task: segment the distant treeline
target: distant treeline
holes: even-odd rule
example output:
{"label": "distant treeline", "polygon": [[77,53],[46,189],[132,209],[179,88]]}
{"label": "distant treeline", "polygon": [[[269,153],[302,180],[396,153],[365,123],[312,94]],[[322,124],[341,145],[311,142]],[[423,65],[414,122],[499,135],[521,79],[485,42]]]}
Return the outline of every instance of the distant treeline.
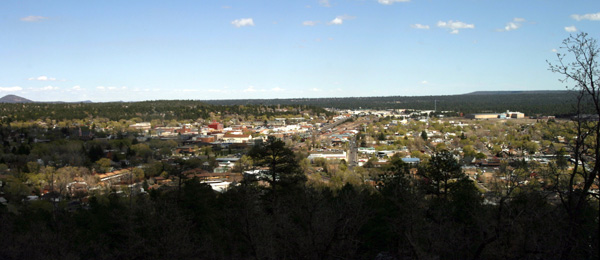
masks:
{"label": "distant treeline", "polygon": [[185,100],[166,100],[134,102],[86,103],[0,103],[0,116],[14,120],[34,120],[47,118],[67,120],[100,117],[112,120],[128,119],[136,117],[146,121],[154,119],[169,120],[179,120],[205,118],[211,118],[211,113],[224,115],[255,116],[265,116],[270,117],[288,114],[297,114],[303,111],[309,111],[313,114],[329,113],[322,108],[355,109],[405,109],[451,111],[465,114],[487,112],[502,112],[507,110],[523,112],[528,116],[533,115],[552,115],[563,117],[573,115],[576,99],[576,93],[572,91],[537,91],[509,92],[500,91],[498,92],[477,92],[461,95],[431,96],[404,96],[370,97],[271,99],[208,100],[203,101]]}
{"label": "distant treeline", "polygon": [[5,119],[23,121],[49,118],[60,120],[68,120],[101,117],[115,120],[137,118],[147,121],[154,119],[169,120],[195,120],[199,118],[206,119],[211,117],[211,113],[224,115],[255,116],[279,116],[289,114],[298,114],[304,111],[308,111],[312,114],[329,113],[321,107],[302,104],[289,104],[284,106],[255,104],[247,105],[236,104],[230,105],[208,104],[199,101],[185,100],[160,100],[159,101],[127,102],[95,103],[22,103],[16,104],[0,103],[0,115]]}
{"label": "distant treeline", "polygon": [[253,105],[257,104],[270,105],[280,104],[284,105],[297,104],[344,109],[404,109],[433,110],[437,105],[437,111],[454,111],[459,113],[502,112],[507,110],[523,112],[527,115],[548,115],[565,116],[573,113],[576,100],[576,93],[572,91],[499,91],[491,92],[475,92],[470,94],[438,96],[404,96],[370,97],[321,98],[279,99],[251,99],[229,100],[209,100],[204,102],[208,104],[221,105]]}

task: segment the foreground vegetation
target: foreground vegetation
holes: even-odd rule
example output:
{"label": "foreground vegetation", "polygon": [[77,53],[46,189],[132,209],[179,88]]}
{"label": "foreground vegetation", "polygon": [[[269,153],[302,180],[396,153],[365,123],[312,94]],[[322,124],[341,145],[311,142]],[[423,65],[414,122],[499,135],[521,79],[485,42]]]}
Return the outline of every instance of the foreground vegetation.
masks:
{"label": "foreground vegetation", "polygon": [[[473,183],[458,172],[454,173],[452,182],[441,188],[431,180],[455,166],[441,153],[419,170],[429,179],[412,177],[401,160],[395,160],[381,175],[377,186],[348,184],[338,189],[299,178],[289,178],[287,171],[279,172],[277,177],[270,178],[270,185],[259,185],[260,178],[248,178],[239,185],[223,193],[214,192],[208,185],[199,183],[197,179],[188,180],[180,187],[131,196],[117,193],[108,193],[91,197],[88,206],[80,208],[44,201],[20,204],[17,214],[9,212],[6,207],[0,206],[0,245],[0,259],[275,259],[402,259],[589,259],[598,257],[597,204],[586,204],[582,209],[583,221],[571,227],[567,214],[559,204],[551,203],[548,194],[526,185],[517,192],[504,196],[496,203],[485,203]],[[294,166],[294,161],[277,160],[276,165]]]}

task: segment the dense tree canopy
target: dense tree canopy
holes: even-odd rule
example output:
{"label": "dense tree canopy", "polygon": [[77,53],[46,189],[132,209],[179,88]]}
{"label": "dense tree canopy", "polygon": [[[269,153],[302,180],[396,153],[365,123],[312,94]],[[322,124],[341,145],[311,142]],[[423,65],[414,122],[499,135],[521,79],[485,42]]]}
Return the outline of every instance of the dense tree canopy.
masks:
{"label": "dense tree canopy", "polygon": [[218,114],[223,115],[237,115],[247,117],[257,117],[262,116],[266,118],[294,114],[298,114],[302,111],[311,111],[315,113],[330,114],[322,108],[308,105],[300,104],[282,106],[257,104],[253,105],[211,105],[203,102],[182,100],[154,101],[111,103],[32,103],[22,104],[0,103],[0,110],[5,117],[1,117],[3,122],[53,119],[58,120],[80,120],[79,126],[91,126],[90,119],[103,118],[115,121],[126,119],[139,118],[131,122],[158,120],[167,122],[174,119],[181,120],[211,119],[212,115]]}

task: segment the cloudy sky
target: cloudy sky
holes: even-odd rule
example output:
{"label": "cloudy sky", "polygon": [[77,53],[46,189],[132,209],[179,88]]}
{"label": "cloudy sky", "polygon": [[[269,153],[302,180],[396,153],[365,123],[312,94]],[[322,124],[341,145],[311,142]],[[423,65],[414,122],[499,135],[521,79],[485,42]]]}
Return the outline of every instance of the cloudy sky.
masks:
{"label": "cloudy sky", "polygon": [[595,0],[291,0],[114,1],[108,0],[87,1],[75,0],[23,1],[2,0],[0,4],[0,96],[14,94],[38,101],[128,101],[170,99],[214,99],[429,95],[459,94],[481,90],[561,90],[565,87],[547,68],[546,60],[554,61],[564,38],[579,32],[586,32],[596,39],[600,39],[600,4]]}

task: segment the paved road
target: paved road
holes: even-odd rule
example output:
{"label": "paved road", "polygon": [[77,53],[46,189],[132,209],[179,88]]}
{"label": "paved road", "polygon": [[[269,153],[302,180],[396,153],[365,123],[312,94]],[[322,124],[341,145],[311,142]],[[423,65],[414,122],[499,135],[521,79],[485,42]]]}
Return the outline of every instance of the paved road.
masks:
{"label": "paved road", "polygon": [[349,119],[344,119],[346,120],[339,120],[333,123],[322,126],[319,130],[321,133],[325,133],[328,130],[336,127],[341,124],[346,122]]}
{"label": "paved road", "polygon": [[349,160],[348,165],[350,170],[353,170],[354,167],[358,165],[358,152],[357,150],[358,148],[356,144],[356,136],[352,136],[354,137],[349,141],[349,152],[348,150],[349,157],[348,155]]}
{"label": "paved road", "polygon": [[[338,132],[337,127],[343,124],[345,125],[345,129],[355,129],[359,130],[360,125],[364,123],[371,123],[373,120],[364,120],[363,118],[359,118],[357,121],[349,122],[346,120],[340,120],[331,124],[324,125],[311,134],[316,134],[320,136],[327,136],[330,134],[324,134],[330,129],[334,134],[337,130]],[[353,136],[349,142],[348,151],[347,150],[348,156],[348,160],[347,164],[350,170],[351,170],[358,165],[358,146],[356,140],[356,136]]]}

